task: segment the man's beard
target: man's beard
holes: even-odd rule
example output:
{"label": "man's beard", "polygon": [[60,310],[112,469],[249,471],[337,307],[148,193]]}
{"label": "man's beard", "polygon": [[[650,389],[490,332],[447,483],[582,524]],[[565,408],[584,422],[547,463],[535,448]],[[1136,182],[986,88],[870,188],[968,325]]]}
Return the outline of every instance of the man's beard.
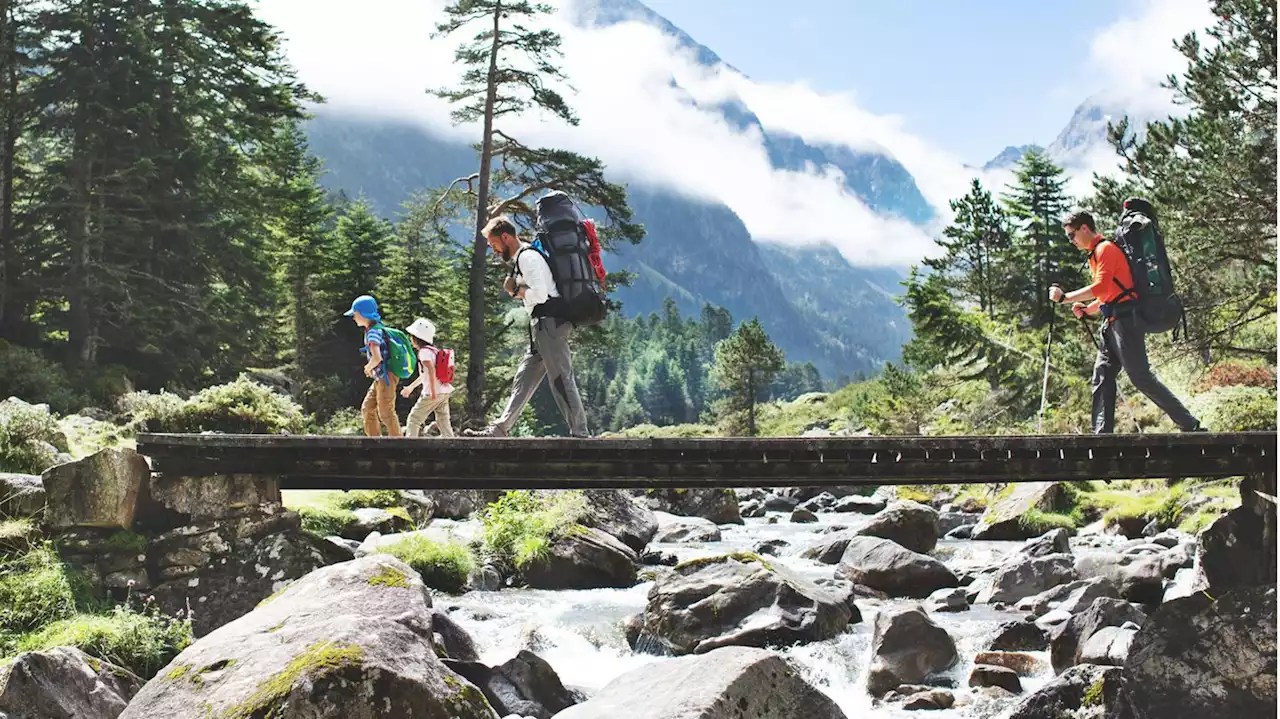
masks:
{"label": "man's beard", "polygon": [[501,250],[503,261],[508,263],[511,262],[513,255],[510,249],[504,246]]}

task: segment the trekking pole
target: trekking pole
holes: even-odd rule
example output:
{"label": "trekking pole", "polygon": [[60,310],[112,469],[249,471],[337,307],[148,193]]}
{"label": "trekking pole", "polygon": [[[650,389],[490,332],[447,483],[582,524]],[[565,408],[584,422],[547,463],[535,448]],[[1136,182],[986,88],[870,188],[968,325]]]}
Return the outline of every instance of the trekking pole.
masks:
{"label": "trekking pole", "polygon": [[1045,360],[1042,383],[1042,397],[1037,422],[1037,434],[1041,434],[1042,430],[1042,423],[1047,404],[1047,388],[1049,376],[1054,323],[1056,316],[1056,311],[1051,309],[1047,338]]}
{"label": "trekking pole", "polygon": [[[1117,374],[1116,381],[1116,391],[1117,401],[1124,404],[1137,433],[1142,434],[1141,426],[1138,423],[1131,407],[1122,393],[1119,387],[1119,378]],[[1101,354],[1101,345],[1099,340],[1094,334],[1086,316],[1081,315],[1079,319],[1082,329],[1089,338],[1096,350]]]}

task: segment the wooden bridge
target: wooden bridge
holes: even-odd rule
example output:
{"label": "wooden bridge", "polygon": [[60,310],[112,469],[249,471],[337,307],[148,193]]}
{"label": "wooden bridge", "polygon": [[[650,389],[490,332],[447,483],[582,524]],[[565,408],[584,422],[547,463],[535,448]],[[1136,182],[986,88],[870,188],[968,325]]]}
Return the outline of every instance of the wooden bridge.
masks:
{"label": "wooden bridge", "polygon": [[1104,435],[705,439],[433,438],[377,438],[332,436],[145,434],[138,437],[138,451],[152,460],[152,470],[167,476],[204,477],[238,474],[279,477],[283,489],[499,489],[666,488],[941,483],[1001,483],[1023,481],[1211,477],[1263,474],[1274,475],[1277,469],[1276,432],[1131,434]]}

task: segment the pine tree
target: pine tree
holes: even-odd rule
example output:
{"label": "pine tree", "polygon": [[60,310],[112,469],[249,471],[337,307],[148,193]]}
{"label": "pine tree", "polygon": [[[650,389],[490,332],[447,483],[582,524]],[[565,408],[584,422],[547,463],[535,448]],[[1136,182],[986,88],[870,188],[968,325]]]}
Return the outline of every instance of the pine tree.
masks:
{"label": "pine tree", "polygon": [[480,167],[476,174],[454,182],[475,183],[476,233],[472,243],[468,279],[469,315],[467,389],[467,414],[474,419],[483,415],[485,375],[485,239],[480,232],[491,216],[508,213],[527,228],[533,218],[532,199],[550,188],[564,191],[583,204],[603,208],[611,224],[601,228],[601,241],[607,246],[617,237],[638,243],[644,230],[632,221],[624,187],[605,181],[601,162],[563,150],[528,147],[497,126],[501,120],[536,108],[574,126],[577,118],[554,85],[566,79],[555,63],[561,56],[561,36],[549,29],[532,26],[554,10],[551,6],[526,0],[456,0],[444,9],[448,20],[438,25],[434,37],[451,34],[477,23],[486,28],[458,48],[454,59],[467,69],[458,88],[434,90],[435,94],[457,105],[452,117],[457,124],[481,122]]}
{"label": "pine tree", "polygon": [[748,436],[756,436],[756,404],[761,401],[776,376],[785,366],[785,355],[769,338],[757,317],[739,326],[728,338],[715,345],[715,371],[718,385],[727,393],[720,406],[720,418],[732,432],[739,430],[741,421],[746,420],[744,430]]}
{"label": "pine tree", "polygon": [[1081,278],[1082,259],[1079,251],[1067,241],[1061,224],[1069,206],[1062,169],[1058,167],[1039,149],[1032,149],[1021,159],[1016,169],[1016,182],[1003,197],[1006,212],[1019,224],[1005,275],[1010,282],[1002,289],[1011,303],[1011,316],[1027,318],[1032,328],[1046,324],[1053,309],[1047,298],[1047,288],[1055,281],[1067,286],[1076,284]]}
{"label": "pine tree", "polygon": [[942,274],[948,285],[956,290],[958,296],[974,303],[990,318],[994,319],[1005,288],[1002,276],[1008,265],[1011,242],[1007,219],[999,206],[976,178],[972,182],[968,194],[949,203],[956,217],[936,242],[947,253],[940,258],[925,260],[924,264]]}
{"label": "pine tree", "polygon": [[[334,290],[338,296],[347,298],[347,304],[356,297],[365,294],[374,295],[382,282],[383,271],[392,235],[392,228],[389,222],[377,216],[367,200],[363,196],[346,208],[342,215],[338,217],[335,234],[336,267],[334,273]],[[380,312],[387,316],[394,316],[401,310],[389,306],[385,301],[379,301]]]}
{"label": "pine tree", "polygon": [[30,91],[35,69],[31,49],[39,45],[33,32],[35,17],[34,4],[26,0],[0,0],[0,338],[12,341],[34,343],[35,338],[31,315],[37,292],[33,279],[40,252],[32,240],[36,234],[31,228],[23,227],[26,207],[20,194],[25,194],[22,179],[27,158],[21,155],[19,140],[35,109],[31,104]]}
{"label": "pine tree", "polygon": [[1276,310],[1277,166],[1276,122],[1277,13],[1275,0],[1212,0],[1211,7],[1218,20],[1208,31],[1209,42],[1192,32],[1174,44],[1189,63],[1184,72],[1167,80],[1177,99],[1190,109],[1186,117],[1149,124],[1143,140],[1137,142],[1125,121],[1112,128],[1111,141],[1125,157],[1127,172],[1156,207],[1173,267],[1175,284],[1187,307],[1193,345],[1204,353],[1216,350],[1275,360],[1274,315]]}

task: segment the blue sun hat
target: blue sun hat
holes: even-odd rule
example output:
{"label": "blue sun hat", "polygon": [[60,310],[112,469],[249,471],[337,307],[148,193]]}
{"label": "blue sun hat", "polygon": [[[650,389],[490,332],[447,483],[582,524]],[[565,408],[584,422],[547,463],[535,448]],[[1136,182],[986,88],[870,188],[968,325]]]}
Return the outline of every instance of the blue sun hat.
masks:
{"label": "blue sun hat", "polygon": [[366,295],[361,295],[352,302],[351,308],[343,315],[350,317],[358,312],[363,316],[374,321],[380,321],[381,319],[377,302],[372,296]]}

